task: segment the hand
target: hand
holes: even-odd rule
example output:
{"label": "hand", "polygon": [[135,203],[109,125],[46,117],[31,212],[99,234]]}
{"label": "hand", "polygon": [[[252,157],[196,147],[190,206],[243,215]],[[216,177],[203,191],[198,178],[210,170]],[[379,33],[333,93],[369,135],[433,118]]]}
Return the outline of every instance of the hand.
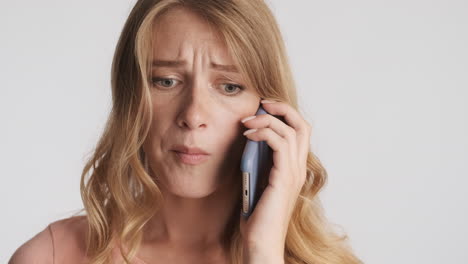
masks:
{"label": "hand", "polygon": [[[262,99],[263,107],[270,115],[266,114],[259,115],[252,119],[245,121],[244,124],[247,128],[258,129],[249,134],[243,134],[251,140],[256,141],[265,141],[272,149],[273,166],[270,171],[268,183],[247,222],[240,214],[240,229],[244,245],[244,255],[254,258],[263,260],[256,263],[284,263],[284,250],[286,236],[290,219],[294,210],[295,204],[306,178],[307,168],[307,157],[309,150],[309,143],[311,131],[311,127],[293,107],[283,102],[265,103]],[[283,116],[287,124],[272,115]]]}

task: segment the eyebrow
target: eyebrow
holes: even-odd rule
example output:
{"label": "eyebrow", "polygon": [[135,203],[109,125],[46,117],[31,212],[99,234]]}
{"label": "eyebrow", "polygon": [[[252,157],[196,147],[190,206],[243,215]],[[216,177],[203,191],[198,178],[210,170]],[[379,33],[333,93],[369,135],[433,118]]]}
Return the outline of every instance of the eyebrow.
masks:
{"label": "eyebrow", "polygon": [[[154,67],[162,67],[177,68],[186,65],[186,61],[180,61],[160,60],[153,60],[152,65]],[[222,71],[238,73],[239,72],[237,68],[233,65],[225,65],[217,64],[212,62],[211,64],[211,68]]]}

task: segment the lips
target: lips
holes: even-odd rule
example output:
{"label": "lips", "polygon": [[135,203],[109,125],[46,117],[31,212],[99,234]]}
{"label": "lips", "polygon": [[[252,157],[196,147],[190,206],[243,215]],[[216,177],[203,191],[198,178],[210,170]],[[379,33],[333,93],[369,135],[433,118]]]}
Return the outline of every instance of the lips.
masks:
{"label": "lips", "polygon": [[173,147],[172,150],[183,153],[188,154],[197,154],[208,155],[210,154],[206,151],[200,148],[192,146],[192,147],[184,145],[177,145]]}
{"label": "lips", "polygon": [[200,148],[196,147],[191,147],[184,145],[176,145],[172,150],[176,155],[181,162],[191,165],[196,165],[201,163],[205,161],[209,158],[210,154],[206,151]]}
{"label": "lips", "polygon": [[202,154],[188,154],[180,152],[174,151],[180,160],[184,163],[192,165],[196,165],[201,163],[207,160],[209,156],[210,155]]}

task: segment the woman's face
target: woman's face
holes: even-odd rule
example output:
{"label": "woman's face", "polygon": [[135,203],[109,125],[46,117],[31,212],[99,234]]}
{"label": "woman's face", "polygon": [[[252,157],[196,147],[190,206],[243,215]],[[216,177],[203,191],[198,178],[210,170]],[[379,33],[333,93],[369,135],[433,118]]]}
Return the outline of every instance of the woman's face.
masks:
{"label": "woman's face", "polygon": [[[226,65],[235,64],[223,43],[216,38],[216,34],[210,28],[208,24],[195,14],[182,8],[171,10],[162,17],[155,28],[152,75],[152,107],[154,112],[150,132],[144,146],[150,167],[155,174],[160,187],[178,196],[194,198],[207,196],[224,185],[234,185],[234,179],[240,181],[240,160],[246,139],[241,133],[246,130],[240,120],[257,112],[260,98],[253,87],[246,87],[243,77],[238,73],[219,68],[213,68],[213,64]],[[175,145],[182,145],[199,148],[209,153],[204,162],[193,164],[185,163],[174,150]],[[165,63],[160,61],[180,61],[180,63]]]}

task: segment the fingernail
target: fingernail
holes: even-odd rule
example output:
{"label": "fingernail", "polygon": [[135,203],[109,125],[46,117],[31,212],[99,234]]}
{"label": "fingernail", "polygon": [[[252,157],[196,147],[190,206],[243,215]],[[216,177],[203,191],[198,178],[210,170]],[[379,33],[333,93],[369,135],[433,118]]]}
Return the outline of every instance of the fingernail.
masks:
{"label": "fingernail", "polygon": [[256,117],[257,116],[250,116],[248,117],[247,117],[241,120],[242,124],[243,123]]}
{"label": "fingernail", "polygon": [[269,100],[261,100],[261,103],[275,103],[275,101]]}
{"label": "fingernail", "polygon": [[245,135],[250,134],[255,132],[258,130],[256,129],[250,129],[246,131],[242,134]]}

